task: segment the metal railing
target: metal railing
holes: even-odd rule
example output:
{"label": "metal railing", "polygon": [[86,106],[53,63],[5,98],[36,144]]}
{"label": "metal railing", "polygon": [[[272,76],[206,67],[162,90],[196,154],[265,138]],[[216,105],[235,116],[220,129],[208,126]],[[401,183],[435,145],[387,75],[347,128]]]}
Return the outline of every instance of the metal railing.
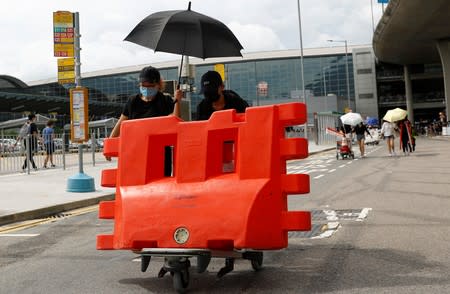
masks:
{"label": "metal railing", "polygon": [[[65,169],[69,166],[74,166],[78,165],[78,144],[70,142],[66,133],[55,134],[51,144],[44,144],[42,137],[33,138],[29,135],[25,138],[17,140],[17,136],[0,136],[0,174],[8,174],[22,172],[28,173],[45,169],[44,164],[47,158],[46,167],[50,169],[55,168]],[[85,156],[83,160],[84,164],[90,164],[94,165],[98,162],[106,161],[102,153],[103,141],[95,136],[93,132],[89,141],[83,144],[83,152],[90,152],[93,156]],[[51,162],[48,153],[52,153]]]}

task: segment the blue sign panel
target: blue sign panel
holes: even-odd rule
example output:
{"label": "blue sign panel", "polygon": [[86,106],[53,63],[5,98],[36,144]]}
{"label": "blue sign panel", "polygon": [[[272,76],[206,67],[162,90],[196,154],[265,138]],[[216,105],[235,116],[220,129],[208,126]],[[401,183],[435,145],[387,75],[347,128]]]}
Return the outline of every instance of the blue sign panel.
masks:
{"label": "blue sign panel", "polygon": [[378,0],[378,3],[380,3],[386,4],[390,1],[388,0]]}

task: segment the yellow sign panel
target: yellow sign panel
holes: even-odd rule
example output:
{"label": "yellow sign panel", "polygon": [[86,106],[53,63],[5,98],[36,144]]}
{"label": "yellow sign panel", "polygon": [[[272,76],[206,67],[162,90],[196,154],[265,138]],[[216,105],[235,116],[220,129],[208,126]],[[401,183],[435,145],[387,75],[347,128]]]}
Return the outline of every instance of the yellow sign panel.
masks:
{"label": "yellow sign panel", "polygon": [[74,58],[62,58],[57,60],[58,66],[58,83],[61,84],[66,84],[75,83],[75,62]]}
{"label": "yellow sign panel", "polygon": [[58,80],[69,79],[74,79],[75,77],[75,72],[73,71],[65,71],[61,72],[58,72]]}
{"label": "yellow sign panel", "polygon": [[72,13],[68,11],[55,11],[57,12],[53,12],[53,21],[55,25],[57,24],[59,25],[72,24],[73,27],[73,13]]}
{"label": "yellow sign panel", "polygon": [[89,139],[88,126],[88,88],[78,87],[70,89],[70,102],[71,124],[71,138],[72,142],[85,142]]}
{"label": "yellow sign panel", "polygon": [[54,56],[57,57],[74,57],[74,45],[72,44],[54,44]]}
{"label": "yellow sign panel", "polygon": [[69,66],[74,66],[75,64],[75,59],[73,58],[62,58],[57,60],[58,67]]}
{"label": "yellow sign panel", "polygon": [[225,69],[224,64],[215,64],[214,66],[214,70],[218,72],[220,75],[222,79],[222,81],[225,81],[226,79],[225,73]]}
{"label": "yellow sign panel", "polygon": [[53,28],[54,50],[54,57],[74,57],[74,51],[73,47],[74,41],[74,22],[73,13],[66,11],[58,11],[53,13]]}

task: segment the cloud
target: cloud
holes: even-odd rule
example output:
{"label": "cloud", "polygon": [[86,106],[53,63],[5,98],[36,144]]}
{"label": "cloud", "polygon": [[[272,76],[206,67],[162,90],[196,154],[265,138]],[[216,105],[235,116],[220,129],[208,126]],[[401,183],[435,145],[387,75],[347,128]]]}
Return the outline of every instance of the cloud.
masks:
{"label": "cloud", "polygon": [[244,48],[244,52],[249,52],[260,51],[285,49],[281,41],[278,37],[276,33],[271,28],[256,24],[241,24],[237,22],[232,22],[228,26],[238,39]]}
{"label": "cloud", "polygon": [[[39,79],[56,78],[56,59],[53,55],[52,25],[52,12],[59,10],[76,11],[80,13],[81,33],[81,50],[82,72],[177,59],[177,55],[159,53],[122,40],[144,18],[152,13],[163,10],[179,10],[186,9],[187,1],[183,0],[159,1],[149,1],[143,6],[141,0],[96,0],[61,1],[41,0],[39,1],[27,1],[26,5],[19,1],[6,1],[0,9],[2,45],[0,49],[0,73],[15,76],[26,82]],[[248,52],[299,48],[297,1],[253,0],[242,1],[238,0],[192,0],[192,10],[218,19],[229,26],[244,47],[244,52]],[[326,39],[346,39],[351,44],[371,44],[372,28],[370,1],[337,0],[301,0],[303,42],[305,48],[330,46]],[[376,23],[379,19],[382,7],[373,0]]]}

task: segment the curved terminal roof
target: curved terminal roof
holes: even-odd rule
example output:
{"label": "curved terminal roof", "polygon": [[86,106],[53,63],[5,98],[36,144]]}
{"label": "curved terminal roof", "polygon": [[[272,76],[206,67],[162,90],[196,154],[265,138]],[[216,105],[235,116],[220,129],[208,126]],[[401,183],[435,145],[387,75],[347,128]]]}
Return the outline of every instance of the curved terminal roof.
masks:
{"label": "curved terminal roof", "polygon": [[24,82],[14,77],[7,75],[0,75],[0,89],[3,88],[24,88],[28,87]]}
{"label": "curved terminal roof", "polygon": [[450,0],[434,0],[430,1],[416,0],[390,0],[390,1],[374,33],[373,42],[373,46],[375,54],[381,61],[398,64],[415,64],[436,63],[440,62],[440,58],[436,43],[439,40],[450,40]]}

